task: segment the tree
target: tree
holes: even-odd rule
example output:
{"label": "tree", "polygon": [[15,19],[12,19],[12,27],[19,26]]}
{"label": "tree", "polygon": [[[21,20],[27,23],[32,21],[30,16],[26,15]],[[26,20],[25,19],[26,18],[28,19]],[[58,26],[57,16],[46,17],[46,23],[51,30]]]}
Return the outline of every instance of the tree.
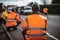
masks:
{"label": "tree", "polygon": [[31,6],[32,7],[33,2],[31,2],[26,6]]}
{"label": "tree", "polygon": [[46,1],[48,0],[43,0],[44,4],[45,5],[46,5]]}

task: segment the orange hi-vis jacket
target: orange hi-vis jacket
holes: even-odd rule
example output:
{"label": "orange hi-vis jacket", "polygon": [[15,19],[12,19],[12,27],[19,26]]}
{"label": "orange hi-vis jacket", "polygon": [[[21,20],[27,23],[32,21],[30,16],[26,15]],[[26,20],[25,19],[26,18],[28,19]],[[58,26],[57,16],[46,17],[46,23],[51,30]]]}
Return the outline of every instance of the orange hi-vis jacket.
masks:
{"label": "orange hi-vis jacket", "polygon": [[44,13],[48,13],[48,9],[46,8],[44,8],[43,11]]}
{"label": "orange hi-vis jacket", "polygon": [[46,33],[47,23],[47,19],[41,15],[35,14],[33,14],[24,19],[22,23],[22,27],[26,32],[26,37],[25,35],[26,39],[27,40],[44,40],[42,39],[47,40],[47,39],[40,36],[42,36],[47,37],[43,35],[47,34]]}
{"label": "orange hi-vis jacket", "polygon": [[20,18],[18,14],[14,12],[10,12],[7,17],[6,23],[6,27],[16,26],[18,24],[16,23],[20,21]]}

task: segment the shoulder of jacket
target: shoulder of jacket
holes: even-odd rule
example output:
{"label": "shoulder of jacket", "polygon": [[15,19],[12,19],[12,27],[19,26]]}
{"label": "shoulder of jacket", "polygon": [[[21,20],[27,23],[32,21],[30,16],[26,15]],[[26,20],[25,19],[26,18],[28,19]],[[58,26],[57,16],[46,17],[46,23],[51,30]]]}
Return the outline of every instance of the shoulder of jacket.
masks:
{"label": "shoulder of jacket", "polygon": [[47,20],[47,17],[44,17],[45,20]]}
{"label": "shoulder of jacket", "polygon": [[29,18],[33,16],[34,15],[28,15],[30,16],[26,16],[26,18]]}
{"label": "shoulder of jacket", "polygon": [[39,15],[40,17],[47,20],[47,18],[41,15]]}

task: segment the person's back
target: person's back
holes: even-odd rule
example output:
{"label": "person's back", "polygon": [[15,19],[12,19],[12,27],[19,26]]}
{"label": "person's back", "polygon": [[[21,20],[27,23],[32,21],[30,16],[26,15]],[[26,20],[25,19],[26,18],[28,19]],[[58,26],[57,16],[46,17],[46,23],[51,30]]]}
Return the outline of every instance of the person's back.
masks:
{"label": "person's back", "polygon": [[7,18],[12,18],[16,17],[16,13],[15,12],[11,12],[9,13]]}
{"label": "person's back", "polygon": [[[39,26],[37,27],[41,26],[41,27],[45,26],[44,20],[45,21],[43,16],[42,16],[38,14],[33,14],[29,16],[28,17],[30,25],[31,28],[31,25],[35,27],[35,26]],[[32,23],[31,24],[31,22],[32,22]],[[34,23],[35,22],[37,23]],[[40,25],[40,23],[41,23],[41,24]]]}
{"label": "person's back", "polygon": [[12,9],[12,11],[8,14],[6,22],[7,31],[8,30],[11,28],[15,28],[15,30],[18,24],[19,21],[20,23],[20,17],[16,12],[15,14],[14,9]]}
{"label": "person's back", "polygon": [[[22,27],[23,27],[23,29],[26,29],[27,31],[26,31],[26,39],[28,39],[28,37],[30,38],[30,36],[34,36],[31,38],[31,40],[43,40],[43,39],[46,40],[43,36],[44,35],[47,33],[45,32],[45,28],[47,28],[45,27],[45,18],[42,16],[37,14],[33,14],[27,17],[28,20],[28,24],[26,24],[27,23],[27,20],[25,20],[25,22],[23,22]],[[25,26],[28,25],[28,26]],[[40,29],[40,28],[42,28]],[[42,35],[40,36],[40,35]],[[24,24],[25,24],[25,25]],[[34,35],[35,35],[35,36]],[[37,37],[36,37],[37,36]],[[46,36],[45,36],[46,37]],[[30,39],[29,40],[30,40]]]}
{"label": "person's back", "polygon": [[44,17],[38,13],[39,8],[38,7],[37,5],[33,5],[32,10],[33,11],[32,14],[27,17],[23,20],[22,25],[23,30],[22,33],[24,37],[25,35],[24,39],[25,37],[25,40],[47,40],[46,35],[47,24],[46,20],[47,22],[47,18]]}
{"label": "person's back", "polygon": [[[17,25],[16,20],[15,16],[16,18],[16,13],[12,12],[10,12],[7,17],[7,22],[6,26],[8,27],[9,26],[16,26]],[[10,20],[10,24],[9,22]],[[9,20],[8,21],[8,19],[9,19]]]}

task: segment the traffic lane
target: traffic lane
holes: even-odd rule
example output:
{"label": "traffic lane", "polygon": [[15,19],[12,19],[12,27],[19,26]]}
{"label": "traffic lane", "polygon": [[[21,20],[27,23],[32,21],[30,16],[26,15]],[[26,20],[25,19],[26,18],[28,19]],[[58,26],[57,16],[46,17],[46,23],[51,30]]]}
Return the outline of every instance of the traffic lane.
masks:
{"label": "traffic lane", "polygon": [[10,32],[14,40],[24,40],[21,32],[19,31],[21,30],[13,30],[15,31]]}
{"label": "traffic lane", "polygon": [[25,16],[24,15],[20,15],[21,17],[20,21],[21,19],[21,23],[18,25],[17,30],[10,31],[10,33],[12,36],[14,40],[24,40],[24,39],[22,35],[22,30],[23,30],[21,25],[23,20]]}
{"label": "traffic lane", "polygon": [[48,26],[48,27],[47,31],[54,36],[59,39],[60,39],[60,35],[59,37],[60,34],[60,30],[59,32],[60,28],[60,18],[59,20],[60,16],[58,15],[49,15]]}
{"label": "traffic lane", "polygon": [[12,36],[14,40],[24,40],[22,35],[22,31],[21,24],[17,27],[17,30],[14,30],[9,33],[12,35]]}

